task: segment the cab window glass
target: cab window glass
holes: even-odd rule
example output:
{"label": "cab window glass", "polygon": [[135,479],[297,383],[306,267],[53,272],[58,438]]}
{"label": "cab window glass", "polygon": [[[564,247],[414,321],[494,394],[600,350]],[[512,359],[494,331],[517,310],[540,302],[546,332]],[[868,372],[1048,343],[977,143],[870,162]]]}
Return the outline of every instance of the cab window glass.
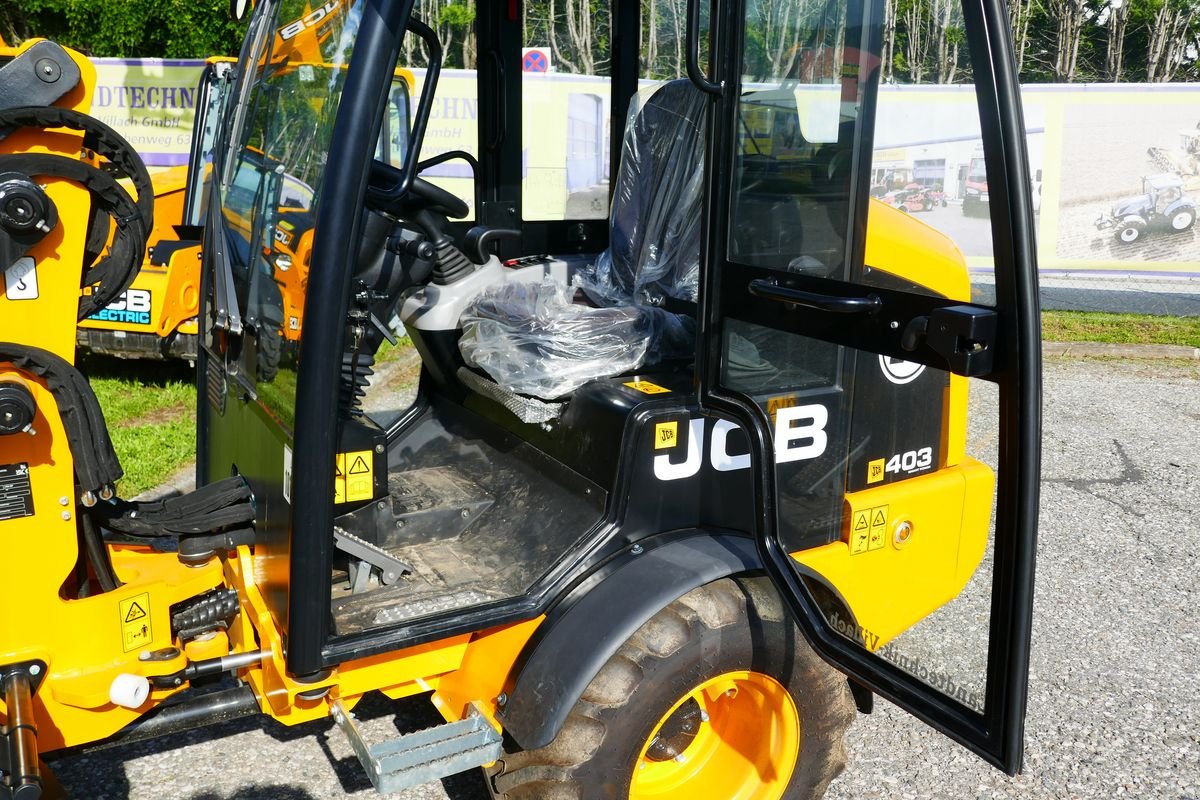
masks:
{"label": "cab window glass", "polygon": [[859,51],[844,44],[847,33],[847,6],[843,3],[812,4],[799,13],[789,5],[752,0],[747,6],[747,45],[744,57],[733,197],[729,227],[729,257],[736,262],[830,277],[843,277],[848,264],[850,183],[857,105],[842,99],[856,97]]}
{"label": "cab window glass", "polygon": [[295,366],[300,338],[317,200],[326,170],[334,120],[361,13],[351,2],[314,9],[305,0],[284,0],[271,9],[274,13],[257,51],[249,55],[253,70],[236,116],[231,155],[225,165],[220,189],[222,228],[243,320],[254,333],[253,347],[243,348],[244,372],[255,376],[260,400],[282,425],[291,428],[295,402]]}
{"label": "cab window glass", "polygon": [[522,215],[528,220],[605,219],[609,210],[611,83],[610,12],[608,3],[593,4],[589,10],[575,2],[549,6],[548,13],[540,14],[527,7],[522,65]]}

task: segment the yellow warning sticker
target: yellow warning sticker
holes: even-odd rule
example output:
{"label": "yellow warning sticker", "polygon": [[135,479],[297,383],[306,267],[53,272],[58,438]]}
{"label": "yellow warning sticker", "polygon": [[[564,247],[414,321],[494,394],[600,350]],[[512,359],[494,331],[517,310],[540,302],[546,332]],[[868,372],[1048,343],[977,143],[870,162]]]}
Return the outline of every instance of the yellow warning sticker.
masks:
{"label": "yellow warning sticker", "polygon": [[346,454],[342,453],[337,453],[335,463],[335,475],[334,498],[335,504],[346,503],[345,458]]}
{"label": "yellow warning sticker", "polygon": [[870,529],[868,549],[875,550],[883,548],[886,540],[886,531],[889,506],[885,505],[870,509],[869,513],[870,517]]}
{"label": "yellow warning sticker", "polygon": [[143,593],[119,602],[119,612],[121,624],[122,638],[124,652],[144,647],[149,646],[153,638],[151,624],[149,594]]}
{"label": "yellow warning sticker", "polygon": [[881,458],[868,462],[867,479],[867,483],[872,484],[882,481],[885,476],[885,459]]}
{"label": "yellow warning sticker", "polygon": [[777,413],[780,409],[794,407],[797,403],[797,396],[788,394],[775,397],[769,398],[767,404],[767,410],[772,423],[775,424]]}
{"label": "yellow warning sticker", "polygon": [[374,495],[373,464],[373,455],[371,450],[350,452],[344,454],[344,468],[345,494],[346,502],[352,502],[372,499]]}
{"label": "yellow warning sticker", "polygon": [[623,385],[649,395],[653,395],[665,393],[669,393],[671,390],[650,382],[641,380],[626,382]]}
{"label": "yellow warning sticker", "polygon": [[674,447],[678,440],[678,422],[676,421],[658,423],[655,425],[654,444],[654,449],[664,449]]}
{"label": "yellow warning sticker", "polygon": [[862,553],[868,550],[870,530],[870,518],[868,510],[854,512],[850,534],[850,551],[851,555]]}

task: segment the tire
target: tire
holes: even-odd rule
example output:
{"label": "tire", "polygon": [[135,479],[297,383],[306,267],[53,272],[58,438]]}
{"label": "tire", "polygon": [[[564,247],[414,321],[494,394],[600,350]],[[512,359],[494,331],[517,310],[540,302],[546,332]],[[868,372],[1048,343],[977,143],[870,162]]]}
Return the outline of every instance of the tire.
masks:
{"label": "tire", "polygon": [[1128,220],[1119,224],[1115,232],[1115,235],[1118,241],[1123,244],[1132,244],[1141,239],[1145,232],[1145,224],[1137,220]]}
{"label": "tire", "polygon": [[282,332],[280,328],[267,323],[258,325],[257,356],[257,377],[259,381],[272,382],[278,374],[282,352]]}
{"label": "tire", "polygon": [[1172,232],[1183,232],[1189,229],[1194,225],[1196,218],[1195,210],[1190,208],[1182,208],[1172,214],[1169,222]]}
{"label": "tire", "polygon": [[931,201],[926,201],[923,206],[923,211],[929,212],[933,210],[934,206]]}
{"label": "tire", "polygon": [[[603,800],[661,798],[732,800],[814,800],[845,767],[844,733],[857,713],[846,679],[814,653],[784,611],[777,593],[765,579],[722,579],[699,588],[667,606],[626,641],[591,682],[554,741],[540,750],[509,752],[492,768],[489,785],[494,797],[506,800]],[[773,779],[759,780],[777,768]]]}

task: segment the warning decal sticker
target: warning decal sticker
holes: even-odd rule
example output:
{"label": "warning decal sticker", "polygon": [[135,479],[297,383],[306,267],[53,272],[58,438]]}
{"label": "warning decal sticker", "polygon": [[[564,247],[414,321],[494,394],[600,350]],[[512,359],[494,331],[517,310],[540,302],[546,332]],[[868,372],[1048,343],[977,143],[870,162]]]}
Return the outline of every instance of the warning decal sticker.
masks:
{"label": "warning decal sticker", "polygon": [[869,511],[871,520],[868,550],[875,550],[883,548],[886,540],[885,534],[887,523],[889,506],[886,505],[873,508]]}
{"label": "warning decal sticker", "polygon": [[374,486],[373,469],[374,463],[372,450],[337,453],[335,471],[335,503],[353,502],[372,499],[374,495]]}
{"label": "warning decal sticker", "polygon": [[853,514],[850,536],[850,554],[855,555],[867,551],[870,532],[870,519],[868,511],[858,511]]}
{"label": "warning decal sticker", "polygon": [[671,390],[648,381],[636,380],[635,381],[625,382],[623,385],[645,394],[652,395],[665,393],[669,393]]}
{"label": "warning decal sticker", "polygon": [[883,548],[886,541],[886,533],[889,511],[889,505],[884,505],[865,509],[855,510],[852,517],[849,543],[851,556]]}
{"label": "warning decal sticker", "polygon": [[125,652],[150,645],[153,637],[151,624],[149,594],[143,593],[119,602],[123,648]]}
{"label": "warning decal sticker", "polygon": [[0,465],[0,521],[31,516],[34,514],[34,508],[28,466],[25,462],[17,464]]}

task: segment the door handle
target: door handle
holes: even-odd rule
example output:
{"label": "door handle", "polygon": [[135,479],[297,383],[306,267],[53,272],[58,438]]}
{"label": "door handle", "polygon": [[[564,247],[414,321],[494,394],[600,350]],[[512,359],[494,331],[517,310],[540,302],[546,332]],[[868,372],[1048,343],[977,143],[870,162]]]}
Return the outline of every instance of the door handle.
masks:
{"label": "door handle", "polygon": [[687,74],[692,83],[703,91],[718,96],[723,93],[723,83],[711,81],[700,67],[699,62],[699,41],[700,27],[699,0],[688,0],[686,26],[686,64]]}
{"label": "door handle", "polygon": [[871,294],[864,297],[832,295],[790,288],[767,279],[755,279],[749,283],[748,290],[751,295],[765,299],[829,313],[844,314],[864,314],[873,315],[883,308],[883,300],[877,295]]}

